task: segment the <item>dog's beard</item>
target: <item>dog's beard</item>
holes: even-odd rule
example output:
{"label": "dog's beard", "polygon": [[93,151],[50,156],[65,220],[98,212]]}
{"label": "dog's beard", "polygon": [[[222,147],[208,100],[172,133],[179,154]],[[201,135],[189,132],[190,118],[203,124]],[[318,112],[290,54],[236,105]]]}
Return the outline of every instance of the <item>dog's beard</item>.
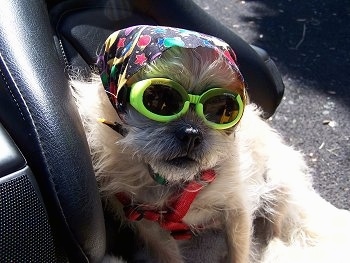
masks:
{"label": "dog's beard", "polygon": [[[173,182],[186,181],[195,179],[201,171],[213,168],[225,162],[232,154],[229,149],[233,139],[224,132],[210,129],[203,122],[195,113],[191,112],[179,119],[166,124],[153,121],[142,116],[131,108],[128,113],[127,120],[129,124],[129,132],[127,136],[118,142],[126,152],[133,153],[133,158],[136,158],[148,165],[152,173],[157,173],[168,181]],[[178,133],[184,127],[191,127],[199,131],[201,138],[197,145],[188,147],[188,143],[180,139]]]}
{"label": "dog's beard", "polygon": [[[204,124],[203,120],[191,109],[184,115],[177,120],[166,123],[157,122],[144,117],[129,105],[124,118],[129,130],[127,136],[118,142],[124,150],[132,154],[136,158],[148,165],[152,173],[157,173],[168,181],[173,182],[192,180],[202,171],[224,165],[228,158],[232,159],[233,139],[232,129],[223,131],[213,129]],[[171,79],[181,84],[189,93],[200,94],[210,87],[226,87],[234,85],[237,79],[235,73],[223,58],[218,58],[215,52],[204,49],[188,50],[172,48],[163,54],[161,58],[132,77],[132,82],[154,77],[163,77]],[[179,134],[180,130],[186,128],[198,131],[198,140],[190,143]]]}

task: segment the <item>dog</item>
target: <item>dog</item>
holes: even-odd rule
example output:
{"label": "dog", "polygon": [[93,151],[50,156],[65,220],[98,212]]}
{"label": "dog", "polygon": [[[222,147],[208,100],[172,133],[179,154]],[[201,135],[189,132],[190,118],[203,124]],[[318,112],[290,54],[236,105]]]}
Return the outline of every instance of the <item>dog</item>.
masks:
{"label": "dog", "polygon": [[[114,214],[124,223],[130,225],[144,243],[154,262],[205,262],[205,258],[210,258],[210,262],[233,262],[237,263],[258,262],[328,262],[338,257],[347,262],[350,228],[350,217],[348,212],[337,209],[321,198],[312,186],[312,177],[301,153],[286,145],[280,135],[263,120],[259,108],[249,101],[243,77],[238,68],[235,53],[225,42],[217,38],[188,30],[167,27],[142,25],[120,30],[112,34],[106,41],[97,63],[100,72],[89,81],[73,78],[71,84],[91,151],[92,160],[101,194]],[[209,240],[222,234],[220,246],[221,253],[213,259],[210,255],[216,252],[206,248],[196,250],[202,260],[191,259],[191,248],[196,240],[201,240],[209,234]]]}

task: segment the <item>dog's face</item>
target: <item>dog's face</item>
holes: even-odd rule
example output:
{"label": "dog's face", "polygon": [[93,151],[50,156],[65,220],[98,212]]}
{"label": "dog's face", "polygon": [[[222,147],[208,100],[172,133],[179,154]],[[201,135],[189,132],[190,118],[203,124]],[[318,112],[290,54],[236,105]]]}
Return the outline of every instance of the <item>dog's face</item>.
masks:
{"label": "dog's face", "polygon": [[[210,127],[196,111],[194,105],[190,105],[188,111],[176,119],[166,122],[159,122],[146,117],[129,104],[121,115],[123,120],[127,124],[128,134],[119,143],[123,149],[133,154],[133,158],[137,158],[151,169],[150,173],[157,173],[170,182],[193,180],[202,171],[224,165],[227,160],[232,157],[234,145],[234,132],[238,125],[227,129],[217,129]],[[214,51],[203,48],[191,49],[181,49],[173,48],[164,53],[162,57],[133,76],[126,84],[130,85],[144,79],[155,78],[164,78],[169,79],[181,85],[190,94],[199,95],[211,88],[216,87],[233,90],[236,85],[240,85],[236,72],[231,68],[226,60],[220,57]]]}

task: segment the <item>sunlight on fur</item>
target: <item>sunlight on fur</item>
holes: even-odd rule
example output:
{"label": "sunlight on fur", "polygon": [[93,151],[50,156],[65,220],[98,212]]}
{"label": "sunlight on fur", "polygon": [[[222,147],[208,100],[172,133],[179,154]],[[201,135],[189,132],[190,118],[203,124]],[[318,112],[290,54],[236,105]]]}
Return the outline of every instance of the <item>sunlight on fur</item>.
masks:
{"label": "sunlight on fur", "polygon": [[[195,252],[201,254],[203,258],[210,258],[211,262],[233,262],[237,263],[258,262],[270,263],[303,262],[349,262],[350,217],[348,212],[339,210],[321,198],[312,187],[312,178],[301,153],[286,145],[278,133],[260,118],[261,111],[253,104],[249,104],[245,107],[244,114],[239,124],[227,131],[221,131],[208,128],[194,112],[190,111],[177,120],[165,124],[148,119],[129,106],[124,121],[128,134],[124,137],[102,123],[98,122],[98,118],[104,118],[112,122],[122,122],[106,95],[98,77],[93,77],[92,81],[81,81],[78,76],[71,81],[73,94],[76,100],[91,151],[91,155],[102,197],[108,200],[109,206],[124,222],[132,224],[149,249],[156,262],[186,262],[181,252],[191,248],[191,241],[176,241],[156,223],[145,220],[130,222],[125,218],[121,204],[115,197],[115,193],[128,193],[135,202],[149,204],[159,208],[167,206],[170,197],[188,181],[195,180],[202,170],[215,169],[216,179],[200,191],[183,220],[200,238],[202,229],[223,230],[222,242],[216,242],[217,246],[213,245],[213,251],[206,249]],[[237,75],[222,57],[205,48],[182,49],[172,48],[128,80],[128,85],[146,78],[161,77],[172,79],[186,88],[189,93],[199,94],[211,87],[231,88],[235,90],[237,83]],[[202,141],[191,153],[192,162],[187,165],[173,165],[167,161],[182,154],[180,142],[176,139],[175,132],[184,125],[195,126],[201,133]],[[170,183],[167,185],[159,185],[149,174],[153,171],[160,174]],[[214,251],[222,251],[221,255],[227,255],[226,259],[213,258]]]}

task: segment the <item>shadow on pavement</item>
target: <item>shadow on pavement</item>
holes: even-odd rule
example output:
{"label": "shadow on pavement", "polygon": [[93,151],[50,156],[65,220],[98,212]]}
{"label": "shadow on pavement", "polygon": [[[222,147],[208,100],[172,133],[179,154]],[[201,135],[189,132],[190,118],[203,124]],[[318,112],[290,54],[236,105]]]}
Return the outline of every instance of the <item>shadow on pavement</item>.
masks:
{"label": "shadow on pavement", "polygon": [[291,74],[296,76],[300,76],[315,83],[314,87],[321,91],[337,97],[338,99],[343,100],[346,105],[350,106],[350,1],[332,0],[323,1],[317,0],[300,1],[284,0],[279,1],[273,0],[262,0],[260,1],[246,1],[246,4],[250,3],[253,16],[247,17],[241,16],[242,21],[246,23],[252,23],[256,25],[259,35],[254,44],[265,48],[277,62],[282,61],[280,69],[283,74]]}

